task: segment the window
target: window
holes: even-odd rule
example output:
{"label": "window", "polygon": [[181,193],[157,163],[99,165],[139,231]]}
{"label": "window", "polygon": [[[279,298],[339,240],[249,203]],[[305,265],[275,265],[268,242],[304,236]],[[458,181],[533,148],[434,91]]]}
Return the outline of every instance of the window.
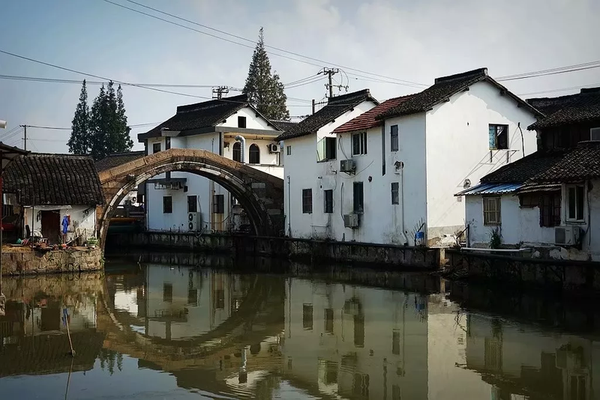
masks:
{"label": "window", "polygon": [[302,212],[305,213],[311,214],[312,212],[312,189],[303,189],[302,192]]}
{"label": "window", "polygon": [[333,190],[324,190],[324,213],[333,213]]}
{"label": "window", "polygon": [[188,294],[187,305],[193,306],[197,306],[198,304],[197,298],[198,296],[198,290],[196,289],[188,289]]}
{"label": "window", "polygon": [[523,208],[533,208],[539,205],[540,201],[540,197],[538,194],[532,193],[526,193],[528,194],[524,194],[519,197],[520,203],[520,207]]}
{"label": "window", "polygon": [[595,141],[600,141],[600,127],[595,127],[597,128],[591,128],[590,131],[590,140]]}
{"label": "window", "polygon": [[561,222],[561,194],[558,190],[557,192],[543,193],[538,199],[540,210],[540,227],[551,227],[560,226]]}
{"label": "window", "polygon": [[173,285],[169,283],[164,283],[163,288],[163,301],[166,302],[172,302],[173,296]]}
{"label": "window", "polygon": [[238,162],[242,162],[241,155],[241,143],[237,141],[233,144],[232,154],[233,160]]}
{"label": "window", "polygon": [[163,199],[163,213],[168,214],[172,213],[172,197],[170,196],[164,196]]}
{"label": "window", "polygon": [[246,128],[246,117],[244,116],[238,116],[238,127],[241,128]]}
{"label": "window", "polygon": [[313,305],[311,304],[303,304],[303,329],[308,330],[312,330],[313,328]]}
{"label": "window", "polygon": [[224,209],[224,194],[215,194],[213,197],[213,213],[218,214],[224,214],[225,210]]}
{"label": "window", "polygon": [[322,139],[317,143],[317,161],[321,161],[334,160],[336,159],[336,145],[337,141],[335,137],[326,137]]}
{"label": "window", "polygon": [[400,355],[400,331],[398,330],[393,330],[392,341],[392,354],[396,355]]}
{"label": "window", "polygon": [[392,182],[391,185],[391,201],[393,205],[395,205],[399,204],[399,183],[397,182]]}
{"label": "window", "polygon": [[483,203],[484,225],[500,225],[501,223],[500,207],[501,201],[500,197],[483,197]]}
{"label": "window", "polygon": [[260,164],[260,151],[259,147],[255,144],[251,144],[249,150],[249,163],[252,164]]}
{"label": "window", "polygon": [[584,197],[584,185],[572,185],[567,187],[567,220],[572,221],[583,221]]}
{"label": "window", "polygon": [[364,210],[364,201],[363,182],[354,182],[353,187],[353,211],[358,214],[362,214]]}
{"label": "window", "polygon": [[197,212],[198,208],[198,204],[197,197],[196,195],[192,195],[187,197],[188,209],[188,213],[190,213]]}
{"label": "window", "polygon": [[328,308],[324,310],[325,324],[324,329],[326,333],[333,334],[334,332],[334,310],[330,308]]}
{"label": "window", "polygon": [[165,150],[167,150],[171,148],[171,137],[166,137],[165,140]]}
{"label": "window", "polygon": [[357,133],[352,135],[352,154],[355,155],[367,154],[367,136],[366,132],[361,132],[363,133]]}
{"label": "window", "polygon": [[292,152],[291,145],[287,145],[289,146],[286,146],[286,155],[290,156]]}
{"label": "window", "polygon": [[161,151],[161,143],[154,143],[153,146],[153,153],[157,153]]}
{"label": "window", "polygon": [[391,128],[391,151],[397,151],[399,150],[398,133],[398,125],[392,125]]}
{"label": "window", "polygon": [[508,125],[503,125],[489,124],[489,146],[490,150],[495,150],[508,149]]}

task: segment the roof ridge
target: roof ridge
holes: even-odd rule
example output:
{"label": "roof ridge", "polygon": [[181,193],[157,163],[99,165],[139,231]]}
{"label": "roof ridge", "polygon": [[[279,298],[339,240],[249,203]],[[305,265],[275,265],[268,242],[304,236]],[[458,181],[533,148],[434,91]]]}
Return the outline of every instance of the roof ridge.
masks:
{"label": "roof ridge", "polygon": [[346,100],[352,99],[356,98],[360,96],[368,97],[371,96],[370,89],[366,88],[368,89],[363,89],[353,92],[347,93],[343,95],[338,96],[330,97],[328,99],[327,105],[330,105],[338,103],[343,102]]}
{"label": "roof ridge", "polygon": [[185,112],[189,112],[196,111],[202,109],[206,109],[226,105],[232,103],[239,103],[242,105],[248,102],[248,98],[247,94],[242,94],[235,96],[230,97],[226,97],[219,99],[213,99],[201,102],[182,105],[177,107],[176,113]]}
{"label": "roof ridge", "polygon": [[488,71],[487,67],[483,67],[456,74],[439,77],[434,79],[434,84],[453,81],[454,80],[463,79],[472,75],[475,76],[480,75],[483,77],[488,77]]}

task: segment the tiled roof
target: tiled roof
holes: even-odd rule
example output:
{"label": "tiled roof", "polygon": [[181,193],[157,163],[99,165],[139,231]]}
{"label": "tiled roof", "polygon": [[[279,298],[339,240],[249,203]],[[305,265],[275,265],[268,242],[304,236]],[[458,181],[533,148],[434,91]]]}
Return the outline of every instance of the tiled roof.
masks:
{"label": "tiled roof", "polygon": [[563,159],[544,172],[539,174],[531,179],[532,182],[568,182],[581,181],[589,179],[596,179],[600,178],[600,141],[589,141],[587,142],[580,142],[578,146],[565,155]]}
{"label": "tiled roof", "polygon": [[397,106],[411,98],[414,95],[408,95],[394,98],[387,100],[368,111],[351,120],[335,129],[333,133],[343,133],[360,131],[364,131],[382,124],[384,122],[375,118],[379,115]]}
{"label": "tiled roof", "polygon": [[46,154],[32,153],[26,156],[21,156],[8,165],[3,174],[4,182],[3,191],[7,193],[17,193],[21,205],[99,205],[104,203],[103,192],[93,158],[86,156],[79,156],[60,154]]}
{"label": "tiled roof", "polygon": [[486,81],[499,88],[502,92],[511,97],[519,103],[529,109],[532,113],[539,114],[539,112],[526,102],[510,92],[503,86],[488,76],[486,67],[462,73],[444,77],[436,78],[433,85],[393,108],[379,115],[377,119],[383,119],[396,116],[408,115],[416,113],[428,111],[434,106],[442,102],[448,101],[450,97],[466,89],[477,82]]}
{"label": "tiled roof", "polygon": [[133,161],[142,157],[145,155],[145,151],[137,151],[133,152],[129,152],[110,154],[106,157],[96,162],[95,165],[98,172],[102,171]]}
{"label": "tiled roof", "polygon": [[286,133],[290,133],[294,132],[297,128],[299,124],[298,122],[287,121],[271,120],[270,122],[274,125],[277,130]]}
{"label": "tiled roof", "polygon": [[553,98],[539,98],[529,99],[527,102],[537,108],[546,115],[528,127],[529,130],[541,129],[551,127],[590,122],[595,121],[600,121],[600,87],[595,88],[581,89],[581,93]]}
{"label": "tiled roof", "polygon": [[377,100],[372,97],[368,89],[364,89],[359,91],[335,97],[329,98],[327,105],[322,108],[299,123],[294,131],[282,133],[276,140],[278,141],[305,136],[314,133],[319,129],[365,101],[371,101],[376,104],[378,104]]}
{"label": "tiled roof", "polygon": [[174,116],[145,133],[138,135],[138,140],[143,140],[153,137],[161,137],[161,128],[166,128],[177,131],[183,131],[211,127],[216,125],[242,108],[249,106],[247,95],[243,94],[242,95],[212,100],[204,102],[186,105],[177,107],[177,111]]}
{"label": "tiled roof", "polygon": [[481,178],[480,183],[492,183],[496,184],[503,183],[523,183],[539,174],[544,172],[562,160],[565,156],[565,152],[541,152],[539,151],[506,165],[491,173]]}

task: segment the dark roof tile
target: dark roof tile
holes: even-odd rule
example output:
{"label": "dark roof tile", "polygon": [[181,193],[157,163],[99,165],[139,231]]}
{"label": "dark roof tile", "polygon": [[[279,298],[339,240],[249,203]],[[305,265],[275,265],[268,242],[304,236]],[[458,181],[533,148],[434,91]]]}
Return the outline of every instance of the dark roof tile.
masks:
{"label": "dark roof tile", "polygon": [[277,130],[285,133],[289,133],[294,132],[297,128],[299,124],[298,122],[286,121],[272,120],[270,121]]}
{"label": "dark roof tile", "polygon": [[487,68],[481,68],[458,74],[436,78],[433,85],[419,93],[415,94],[411,98],[395,107],[379,115],[377,118],[382,119],[428,111],[437,104],[447,101],[454,95],[466,89],[477,82],[486,81],[492,84],[522,105],[528,108],[533,113],[540,114],[535,108],[509,91],[503,86],[488,76]]}
{"label": "dark roof tile", "polygon": [[87,156],[79,156],[59,154],[46,154],[33,153],[16,158],[5,170],[3,176],[4,180],[3,191],[7,193],[14,193],[18,195],[20,205],[99,205],[104,203],[104,197],[98,174],[93,159]]}
{"label": "dark roof tile", "polygon": [[539,174],[544,172],[562,160],[565,156],[565,152],[543,152],[539,151],[504,166],[480,179],[481,183],[499,184],[502,183],[523,183]]}
{"label": "dark roof tile", "polygon": [[590,122],[595,121],[600,121],[600,87],[595,88],[581,89],[580,93],[572,95],[562,96],[554,98],[537,98],[527,99],[528,103],[543,112],[546,115],[528,127],[529,130],[541,129],[551,127]]}
{"label": "dark roof tile", "polygon": [[360,131],[364,131],[377,126],[381,125],[384,121],[376,119],[377,116],[397,106],[411,98],[414,95],[408,95],[394,98],[387,100],[368,111],[351,120],[335,129],[333,133],[343,133]]}
{"label": "dark roof tile", "polygon": [[106,157],[96,162],[95,165],[98,172],[113,168],[118,166],[138,159],[144,157],[145,153],[144,151],[136,151],[134,152],[129,152],[110,154]]}
{"label": "dark roof tile", "polygon": [[249,106],[247,95],[243,94],[242,95],[212,100],[204,102],[186,105],[177,107],[177,111],[174,116],[145,133],[138,135],[139,140],[143,140],[153,137],[161,137],[161,128],[166,128],[177,131],[184,131],[211,127],[216,125],[242,108]]}
{"label": "dark roof tile", "polygon": [[532,182],[555,183],[582,181],[589,179],[596,179],[600,178],[600,141],[589,141],[585,142],[580,142],[578,146],[566,154],[564,158],[550,168],[531,179]]}
{"label": "dark roof tile", "polygon": [[278,141],[305,136],[314,133],[319,129],[352,109],[365,101],[371,101],[376,104],[380,104],[371,95],[369,89],[365,89],[359,91],[335,97],[329,98],[327,105],[305,119],[298,123],[297,127],[292,131],[281,134],[276,140]]}

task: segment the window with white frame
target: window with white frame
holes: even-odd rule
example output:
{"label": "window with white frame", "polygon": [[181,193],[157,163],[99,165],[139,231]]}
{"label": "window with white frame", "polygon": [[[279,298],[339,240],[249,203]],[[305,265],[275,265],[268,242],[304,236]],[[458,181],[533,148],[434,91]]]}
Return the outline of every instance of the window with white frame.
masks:
{"label": "window with white frame", "polygon": [[590,128],[590,140],[595,141],[600,141],[600,127]]}
{"label": "window with white frame", "polygon": [[579,222],[584,220],[584,200],[585,194],[584,185],[568,185],[566,188],[567,217],[567,221]]}
{"label": "window with white frame", "polygon": [[484,225],[501,225],[501,197],[483,197],[483,207]]}
{"label": "window with white frame", "polygon": [[367,136],[366,132],[361,132],[363,133],[356,133],[352,135],[352,154],[355,155],[360,155],[367,154]]}

